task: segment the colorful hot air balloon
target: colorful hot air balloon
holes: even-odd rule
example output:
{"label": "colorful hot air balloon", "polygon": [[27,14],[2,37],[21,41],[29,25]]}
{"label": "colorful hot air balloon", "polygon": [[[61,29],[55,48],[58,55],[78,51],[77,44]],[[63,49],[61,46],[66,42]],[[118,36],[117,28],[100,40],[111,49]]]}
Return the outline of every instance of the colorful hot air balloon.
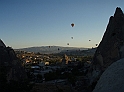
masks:
{"label": "colorful hot air balloon", "polygon": [[72,23],[71,26],[74,27],[74,23]]}

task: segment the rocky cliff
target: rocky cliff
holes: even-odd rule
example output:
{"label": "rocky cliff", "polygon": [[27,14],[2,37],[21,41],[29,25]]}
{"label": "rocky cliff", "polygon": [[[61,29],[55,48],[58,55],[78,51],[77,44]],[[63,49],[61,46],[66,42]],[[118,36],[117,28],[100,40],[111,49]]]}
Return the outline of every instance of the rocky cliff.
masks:
{"label": "rocky cliff", "polygon": [[121,59],[113,63],[104,71],[99,80],[96,86],[95,85],[95,90],[94,88],[93,92],[123,92],[124,90],[124,77],[123,79],[124,71],[124,58],[122,59]]}
{"label": "rocky cliff", "polygon": [[[20,83],[26,80],[27,78],[27,76],[22,66],[20,61],[16,56],[15,52],[14,51],[11,47],[6,47],[2,40],[0,40],[0,91],[8,92],[7,89],[7,87],[11,89],[12,88],[13,85],[10,84],[12,84],[14,82],[18,83],[16,82]],[[11,86],[11,88],[8,86],[12,85]]]}
{"label": "rocky cliff", "polygon": [[96,83],[99,79],[101,75],[106,69],[109,66],[114,62],[124,57],[124,52],[123,54],[124,46],[124,15],[121,9],[122,8],[117,7],[115,12],[114,16],[111,16],[105,32],[101,42],[100,43],[94,55],[93,61],[89,72],[90,80],[90,84]]}

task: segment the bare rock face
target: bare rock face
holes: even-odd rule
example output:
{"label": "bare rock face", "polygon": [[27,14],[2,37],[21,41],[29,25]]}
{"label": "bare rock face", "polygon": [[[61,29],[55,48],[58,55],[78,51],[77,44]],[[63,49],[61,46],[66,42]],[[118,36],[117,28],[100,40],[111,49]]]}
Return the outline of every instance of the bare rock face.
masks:
{"label": "bare rock face", "polygon": [[6,47],[2,40],[0,38],[0,47]]}
{"label": "bare rock face", "polygon": [[101,76],[94,90],[92,91],[95,92],[123,92],[124,90],[124,77],[123,79],[124,73],[124,58],[122,59],[121,59],[115,62],[108,67]]}
{"label": "bare rock face", "polygon": [[5,88],[3,87],[6,87],[7,84],[12,82],[13,81],[20,82],[20,83],[26,79],[27,79],[27,76],[25,72],[23,67],[22,66],[20,61],[16,56],[15,52],[14,51],[11,47],[6,47],[2,40],[0,40],[0,91],[5,90],[3,92],[7,91],[8,92],[6,89],[8,88],[3,89]]}
{"label": "bare rock face", "polygon": [[109,22],[103,37],[102,40],[97,48],[97,49],[94,55],[93,62],[92,61],[91,67],[89,73],[90,79],[90,83],[92,86],[92,83],[97,82],[99,79],[101,75],[106,69],[109,66],[114,62],[124,57],[124,15],[121,9],[122,8],[117,7],[115,12],[114,16],[112,16],[110,17]]}

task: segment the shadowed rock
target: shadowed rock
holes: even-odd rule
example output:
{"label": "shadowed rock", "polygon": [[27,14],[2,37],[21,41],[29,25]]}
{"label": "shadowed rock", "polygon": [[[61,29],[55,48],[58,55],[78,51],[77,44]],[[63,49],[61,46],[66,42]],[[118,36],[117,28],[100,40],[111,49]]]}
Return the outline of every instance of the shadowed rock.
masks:
{"label": "shadowed rock", "polygon": [[[25,72],[23,67],[22,66],[20,61],[16,56],[15,52],[14,51],[11,47],[6,47],[2,40],[0,40],[0,91],[3,92],[8,92],[7,90],[11,89],[11,87],[8,87],[10,86],[14,86],[12,85],[11,84],[11,83],[18,82],[20,83],[21,86],[21,83],[27,79],[27,76]],[[7,86],[9,84],[11,85]],[[16,85],[15,83],[14,85]],[[6,88],[7,87],[9,88]],[[15,87],[12,87],[13,88]]]}
{"label": "shadowed rock", "polygon": [[115,16],[111,16],[105,32],[101,42],[100,43],[94,55],[93,61],[90,69],[88,74],[90,79],[90,85],[92,85],[92,83],[96,83],[99,79],[101,75],[106,69],[109,66],[114,62],[124,57],[124,15],[121,9],[122,8],[117,7],[114,15]]}
{"label": "shadowed rock", "polygon": [[122,59],[117,61],[110,65],[104,72],[101,76],[94,90],[92,91],[95,92],[123,92],[124,90],[124,77],[123,79],[124,71],[124,58]]}

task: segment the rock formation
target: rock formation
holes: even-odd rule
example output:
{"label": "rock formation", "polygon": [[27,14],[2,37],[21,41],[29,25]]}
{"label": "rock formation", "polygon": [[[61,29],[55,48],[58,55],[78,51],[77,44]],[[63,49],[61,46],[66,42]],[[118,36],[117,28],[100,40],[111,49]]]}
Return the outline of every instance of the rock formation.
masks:
{"label": "rock formation", "polygon": [[67,55],[65,54],[64,53],[62,60],[62,64],[65,64],[63,65],[68,64],[69,59]]}
{"label": "rock formation", "polygon": [[123,79],[124,73],[124,58],[122,59],[121,59],[115,62],[108,67],[101,76],[94,90],[92,91],[95,92],[123,92],[124,90],[124,77]]}
{"label": "rock formation", "polygon": [[92,62],[91,67],[89,71],[90,81],[90,85],[92,85],[92,84],[97,82],[99,79],[101,75],[106,69],[109,66],[114,62],[124,57],[124,52],[123,54],[124,46],[124,15],[121,9],[122,8],[117,7],[115,12],[114,16],[111,16],[109,20],[109,22],[103,37],[102,40],[97,48],[96,53],[95,51],[94,57]]}
{"label": "rock formation", "polygon": [[11,47],[6,47],[2,40],[0,40],[0,91],[4,90],[6,92],[6,91],[9,92],[5,89],[7,88],[3,89],[5,88],[3,87],[7,87],[5,86],[12,83],[12,81],[19,82],[21,83],[22,82],[26,79],[27,79],[27,76],[22,66],[20,61],[16,56],[15,52],[14,51]]}

